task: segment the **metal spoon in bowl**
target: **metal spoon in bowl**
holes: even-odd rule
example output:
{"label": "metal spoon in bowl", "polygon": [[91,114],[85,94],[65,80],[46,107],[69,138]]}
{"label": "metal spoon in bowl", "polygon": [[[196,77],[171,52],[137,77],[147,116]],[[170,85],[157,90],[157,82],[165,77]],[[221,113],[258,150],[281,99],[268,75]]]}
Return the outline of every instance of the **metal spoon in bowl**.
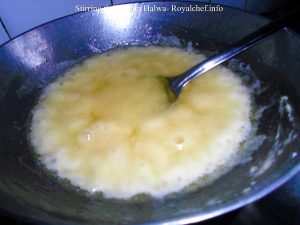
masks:
{"label": "metal spoon in bowl", "polygon": [[276,20],[273,21],[265,25],[237,42],[230,47],[221,52],[210,57],[196,65],[190,69],[181,74],[174,77],[167,77],[169,78],[161,77],[158,78],[162,81],[167,91],[169,99],[171,102],[176,100],[179,96],[184,86],[190,82],[193,79],[203,74],[209,70],[222,63],[227,60],[232,58],[240,53],[245,51],[266,37],[285,27],[286,24],[296,18],[296,14],[300,11],[299,7],[294,10]]}

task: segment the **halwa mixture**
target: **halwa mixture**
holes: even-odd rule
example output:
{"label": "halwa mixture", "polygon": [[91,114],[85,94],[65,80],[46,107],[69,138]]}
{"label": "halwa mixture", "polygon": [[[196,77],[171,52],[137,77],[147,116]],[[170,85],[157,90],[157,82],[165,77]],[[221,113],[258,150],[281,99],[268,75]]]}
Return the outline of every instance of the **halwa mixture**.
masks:
{"label": "halwa mixture", "polygon": [[115,50],[101,54],[85,61],[68,72],[47,87],[33,113],[31,136],[33,146],[45,166],[62,178],[67,178],[74,185],[92,192],[98,191],[103,193],[105,197],[127,199],[141,193],[145,193],[158,198],[181,190],[200,178],[213,173],[226,165],[239,150],[240,143],[246,139],[251,129],[250,116],[251,107],[249,94],[238,76],[228,69],[221,66],[190,82],[185,88],[177,101],[169,103],[165,88],[157,77],[177,75],[203,60],[204,56],[177,48],[153,47],[137,47]]}

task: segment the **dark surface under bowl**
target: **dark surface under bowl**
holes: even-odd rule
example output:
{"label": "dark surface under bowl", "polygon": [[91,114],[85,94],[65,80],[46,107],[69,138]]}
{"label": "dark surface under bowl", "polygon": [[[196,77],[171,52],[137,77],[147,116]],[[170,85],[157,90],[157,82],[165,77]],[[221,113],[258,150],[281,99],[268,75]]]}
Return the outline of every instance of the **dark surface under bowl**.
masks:
{"label": "dark surface under bowl", "polygon": [[[247,204],[265,195],[283,183],[298,171],[300,158],[298,117],[299,113],[300,78],[298,74],[300,70],[300,39],[293,31],[286,29],[274,35],[229,63],[229,66],[240,74],[246,84],[251,86],[258,110],[267,105],[259,119],[257,135],[266,136],[251,155],[245,155],[241,161],[234,169],[218,179],[213,183],[193,192],[179,195],[175,198],[148,201],[143,203],[104,199],[98,196],[88,196],[83,192],[62,183],[46,171],[37,163],[28,140],[28,131],[32,109],[35,105],[44,87],[71,66],[91,56],[113,48],[135,45],[151,45],[176,46],[184,48],[191,46],[204,52],[213,52],[227,46],[258,27],[266,23],[266,19],[226,7],[222,12],[194,12],[178,13],[171,10],[173,2],[168,3],[153,3],[131,4],[106,8],[98,12],[80,13],[57,20],[37,28],[14,39],[0,48],[0,116],[1,120],[0,133],[0,195],[1,209],[5,212],[29,221],[59,224],[103,224],[171,222],[178,224],[196,222],[222,214]],[[165,6],[169,11],[161,12],[139,11],[136,7],[155,6]],[[197,5],[195,3],[178,3],[177,6]],[[295,109],[291,112],[287,110],[287,103]],[[255,87],[257,79],[261,87]]]}

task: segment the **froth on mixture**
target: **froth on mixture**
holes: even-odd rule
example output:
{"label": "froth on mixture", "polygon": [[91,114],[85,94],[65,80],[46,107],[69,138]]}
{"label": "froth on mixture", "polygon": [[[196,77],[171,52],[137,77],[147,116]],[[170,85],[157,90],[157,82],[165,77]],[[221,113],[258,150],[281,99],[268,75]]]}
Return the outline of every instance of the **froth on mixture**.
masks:
{"label": "froth on mixture", "polygon": [[223,67],[219,67],[194,80],[185,87],[178,100],[170,104],[164,88],[157,76],[173,76],[179,74],[204,59],[203,55],[188,52],[180,49],[167,47],[128,48],[116,50],[91,58],[69,71],[47,87],[33,113],[31,132],[32,143],[43,164],[60,177],[69,179],[73,185],[92,192],[98,191],[103,193],[105,197],[127,199],[141,193],[145,193],[158,198],[183,189],[202,177],[212,174],[221,167],[225,167],[239,150],[239,144],[246,139],[251,127],[250,120],[250,99],[249,94],[239,78],[231,71]]}

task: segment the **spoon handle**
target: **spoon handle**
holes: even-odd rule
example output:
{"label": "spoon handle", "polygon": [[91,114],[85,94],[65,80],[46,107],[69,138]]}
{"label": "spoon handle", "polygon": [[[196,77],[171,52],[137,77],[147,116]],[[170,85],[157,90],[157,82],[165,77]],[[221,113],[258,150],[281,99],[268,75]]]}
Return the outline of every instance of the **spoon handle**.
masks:
{"label": "spoon handle", "polygon": [[294,19],[295,20],[297,15],[300,11],[300,6],[287,14],[263,26],[257,30],[251,33],[234,44],[230,47],[208,58],[190,69],[182,74],[178,76],[169,78],[169,82],[170,86],[176,97],[178,97],[183,87],[191,80],[201,75],[207,71],[229,59],[248,49],[266,37],[278,31],[283,28],[286,24]]}

